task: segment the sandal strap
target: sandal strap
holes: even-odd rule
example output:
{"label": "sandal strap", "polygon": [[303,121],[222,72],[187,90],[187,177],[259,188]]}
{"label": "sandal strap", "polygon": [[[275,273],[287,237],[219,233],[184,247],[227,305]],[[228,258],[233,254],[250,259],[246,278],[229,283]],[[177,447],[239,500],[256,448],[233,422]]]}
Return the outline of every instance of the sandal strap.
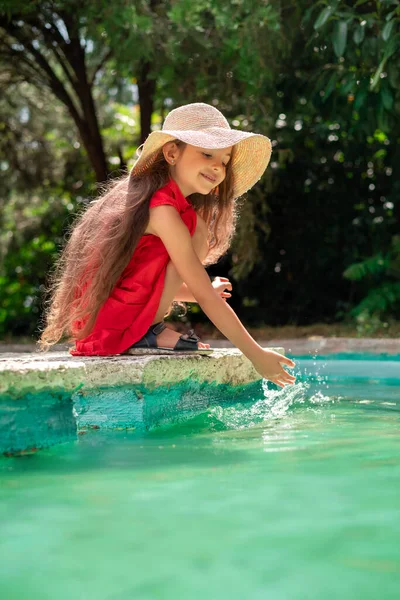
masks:
{"label": "sandal strap", "polygon": [[[158,348],[157,343],[157,336],[167,327],[164,321],[151,325],[145,335],[137,342],[130,347],[132,348]],[[185,334],[182,334],[179,338],[173,349],[174,350],[198,350],[198,343],[201,339],[195,334],[193,328]]]}
{"label": "sandal strap", "polygon": [[201,339],[195,334],[193,329],[190,329],[187,334],[182,334],[175,345],[174,350],[194,350],[198,349],[198,343]]}
{"label": "sandal strap", "polygon": [[162,321],[160,322],[155,324],[150,327],[150,329],[156,336],[160,334],[165,328],[166,330],[166,325],[164,321]]}
{"label": "sandal strap", "polygon": [[165,322],[163,321],[158,323],[151,325],[145,335],[139,340],[130,347],[133,348],[157,348],[157,342],[156,338],[158,334],[162,332],[166,327]]}

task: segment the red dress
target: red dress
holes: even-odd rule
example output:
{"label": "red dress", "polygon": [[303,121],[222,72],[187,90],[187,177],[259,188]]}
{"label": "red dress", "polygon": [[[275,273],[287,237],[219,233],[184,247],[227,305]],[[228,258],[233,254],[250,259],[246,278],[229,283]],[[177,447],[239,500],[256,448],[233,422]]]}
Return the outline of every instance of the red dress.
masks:
{"label": "red dress", "polygon": [[[128,265],[124,270],[114,289],[99,311],[93,330],[86,338],[76,341],[76,348],[70,350],[71,355],[82,356],[98,355],[102,356],[120,354],[126,350],[146,333],[153,321],[158,309],[163,289],[166,270],[167,265],[170,259],[166,249],[160,238],[152,234],[145,234],[141,238]],[[150,208],[165,204],[174,206],[188,228],[191,235],[195,232],[197,221],[197,216],[193,207],[185,198],[176,182],[171,178],[167,184],[156,192],[152,197],[149,204]]]}

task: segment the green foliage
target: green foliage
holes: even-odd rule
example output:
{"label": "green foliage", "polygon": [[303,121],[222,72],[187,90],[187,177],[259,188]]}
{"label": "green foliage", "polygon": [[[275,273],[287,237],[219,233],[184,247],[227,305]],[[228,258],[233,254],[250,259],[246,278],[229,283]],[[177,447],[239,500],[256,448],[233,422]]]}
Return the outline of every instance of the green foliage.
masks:
{"label": "green foliage", "polygon": [[63,190],[47,190],[48,195],[50,191],[62,193],[63,197],[52,195],[45,199],[36,195],[31,195],[29,206],[24,197],[12,196],[4,211],[4,229],[0,237],[0,243],[2,258],[2,268],[0,278],[0,334],[4,335],[10,331],[19,335],[32,335],[35,331],[39,315],[42,308],[41,301],[47,276],[63,242],[63,226],[74,206],[72,199]]}
{"label": "green foliage", "polygon": [[387,316],[392,309],[400,306],[400,282],[386,282],[370,290],[366,297],[351,311],[355,317],[367,312],[371,315],[383,316]]}
{"label": "green foliage", "polygon": [[383,257],[381,253],[380,253],[361,262],[355,263],[350,266],[344,271],[343,276],[349,280],[358,281],[364,278],[367,274],[375,275],[383,273],[387,270],[389,262],[387,258]]}
{"label": "green foliage", "polygon": [[394,235],[386,255],[380,253],[361,262],[354,264],[347,268],[343,274],[346,279],[358,281],[371,277],[372,282],[365,297],[351,311],[351,315],[355,317],[361,331],[366,326],[371,327],[371,320],[375,323],[374,327],[378,328],[381,324],[383,319],[387,318],[394,314],[400,314],[400,282],[392,280],[400,277],[400,235]]}
{"label": "green foliage", "polygon": [[[232,250],[209,274],[230,274],[235,282],[231,303],[248,322],[303,323],[352,317],[363,331],[370,332],[381,319],[399,316],[398,298],[400,193],[398,140],[400,135],[399,2],[322,0],[313,3],[248,0],[201,0],[195,3],[188,0],[80,3],[76,2],[0,1],[0,14],[11,17],[19,12],[27,37],[36,35],[31,19],[40,18],[43,25],[54,13],[67,20],[72,14],[85,52],[85,64],[108,168],[115,175],[132,163],[140,135],[140,116],[136,98],[151,81],[155,83],[152,127],[159,128],[169,108],[192,101],[206,101],[220,108],[234,128],[263,132],[274,142],[271,163],[264,177],[246,197]],[[4,61],[0,87],[0,187],[0,249],[2,261],[0,273],[0,335],[35,333],[41,312],[45,278],[63,242],[66,229],[85,199],[96,194],[90,159],[67,108],[37,77],[29,78],[24,68]],[[46,43],[43,27],[36,41],[80,110],[79,98],[56,54],[63,48]],[[9,36],[4,19],[0,24]]]}
{"label": "green foliage", "polygon": [[368,310],[360,312],[355,318],[357,335],[361,337],[373,337],[379,330],[381,331],[386,329],[389,327],[389,323],[387,321],[383,321],[377,314],[371,314]]}
{"label": "green foliage", "polygon": [[347,98],[349,118],[353,121],[353,129],[363,136],[374,121],[382,131],[389,132],[394,125],[400,105],[393,111],[395,98],[400,88],[398,62],[400,47],[400,8],[397,0],[382,1],[352,2],[322,0],[313,5],[305,14],[303,22],[308,25],[312,22],[315,32],[308,44],[316,44],[313,50],[331,60],[322,65],[322,72],[316,81],[314,93],[324,92],[324,103],[331,96],[331,102],[327,103],[327,108],[331,110],[338,94]]}

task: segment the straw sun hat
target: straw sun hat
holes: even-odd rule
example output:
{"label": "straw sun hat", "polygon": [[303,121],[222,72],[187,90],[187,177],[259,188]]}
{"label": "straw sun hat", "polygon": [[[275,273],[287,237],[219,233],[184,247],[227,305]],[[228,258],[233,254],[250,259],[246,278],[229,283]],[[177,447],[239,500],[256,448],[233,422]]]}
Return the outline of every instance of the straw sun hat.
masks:
{"label": "straw sun hat", "polygon": [[268,165],[271,154],[271,142],[269,138],[260,134],[231,129],[229,123],[220,111],[213,106],[203,103],[191,103],[172,110],[166,117],[162,130],[154,131],[150,133],[145,142],[137,151],[141,150],[139,156],[132,169],[132,175],[139,175],[149,168],[156,158],[161,147],[170,140],[178,139],[191,145],[209,149],[217,149],[235,146],[235,151],[232,158],[233,181],[234,185],[233,196],[239,197],[251,188],[261,177]]}

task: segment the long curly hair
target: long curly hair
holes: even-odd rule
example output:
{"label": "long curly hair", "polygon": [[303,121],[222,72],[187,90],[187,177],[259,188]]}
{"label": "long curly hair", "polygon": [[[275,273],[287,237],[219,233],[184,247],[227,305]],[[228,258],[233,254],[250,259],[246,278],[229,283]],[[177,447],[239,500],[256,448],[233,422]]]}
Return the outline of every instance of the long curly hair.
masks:
{"label": "long curly hair", "polygon": [[[133,253],[149,222],[149,203],[154,193],[170,181],[169,167],[161,149],[152,165],[142,174],[135,176],[127,174],[105,185],[101,196],[91,201],[71,225],[67,234],[68,240],[50,274],[45,296],[44,326],[37,344],[40,350],[45,351],[65,337],[69,343],[87,337],[92,330],[101,307],[110,295],[131,259]],[[194,193],[187,198],[208,226],[209,253],[203,262],[205,266],[213,264],[229,249],[236,228],[237,218],[237,198],[233,198],[233,173],[231,168],[232,158],[228,164],[224,181],[208,195]],[[182,149],[187,145],[183,142],[174,140]]]}

